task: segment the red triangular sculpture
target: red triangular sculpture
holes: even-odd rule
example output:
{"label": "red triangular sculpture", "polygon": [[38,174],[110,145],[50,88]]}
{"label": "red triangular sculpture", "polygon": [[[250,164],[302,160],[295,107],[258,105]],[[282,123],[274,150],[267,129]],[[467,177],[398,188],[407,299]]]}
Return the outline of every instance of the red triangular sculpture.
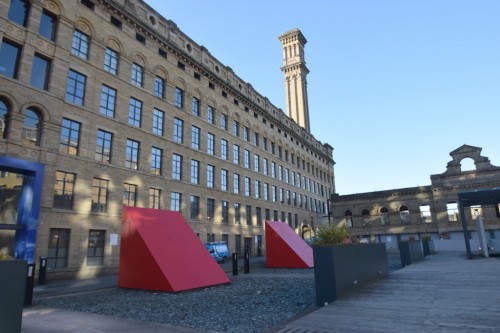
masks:
{"label": "red triangular sculpture", "polygon": [[229,278],[212,257],[179,212],[132,207],[123,207],[118,282],[119,288],[129,288],[176,292],[216,285],[230,283]]}
{"label": "red triangular sculpture", "polygon": [[266,267],[283,268],[310,268],[314,267],[313,258],[313,252],[311,247],[301,238],[294,231],[289,225],[283,222],[273,221],[266,221],[265,235],[266,235]]}

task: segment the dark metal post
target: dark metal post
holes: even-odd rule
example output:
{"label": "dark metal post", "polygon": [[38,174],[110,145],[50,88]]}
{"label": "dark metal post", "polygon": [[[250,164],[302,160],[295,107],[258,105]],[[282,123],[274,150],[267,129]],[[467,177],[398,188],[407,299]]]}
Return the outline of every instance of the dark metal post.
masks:
{"label": "dark metal post", "polygon": [[34,280],[35,264],[28,264],[27,269],[26,283],[25,294],[25,305],[32,305],[33,292]]}
{"label": "dark metal post", "polygon": [[237,276],[238,274],[238,260],[237,253],[232,253],[232,268],[233,276]]}
{"label": "dark metal post", "polygon": [[245,274],[249,274],[250,269],[249,258],[249,252],[246,248],[244,255],[244,272]]}
{"label": "dark metal post", "polygon": [[40,257],[39,262],[39,267],[38,284],[41,285],[45,284],[46,281],[47,257]]}

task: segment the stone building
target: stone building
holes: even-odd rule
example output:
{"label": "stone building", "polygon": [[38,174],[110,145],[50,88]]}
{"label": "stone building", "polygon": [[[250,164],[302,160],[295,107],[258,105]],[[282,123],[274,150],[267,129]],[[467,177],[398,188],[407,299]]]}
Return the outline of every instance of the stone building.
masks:
{"label": "stone building", "polygon": [[231,68],[215,59],[207,49],[186,36],[177,26],[140,0],[84,0],[72,1],[11,0],[0,3],[0,251],[37,263],[40,257],[48,257],[49,278],[72,276],[84,277],[116,271],[118,262],[121,209],[123,205],[179,210],[202,241],[227,241],[231,252],[240,252],[247,245],[253,254],[264,250],[264,220],[282,220],[300,232],[320,221],[326,213],[327,200],[334,191],[333,148],[316,140],[311,133],[307,106],[306,73],[303,48],[306,41],[299,30],[293,30],[279,37],[283,44],[285,82],[295,82],[293,97],[301,104],[286,114],[234,73]]}
{"label": "stone building", "polygon": [[[388,249],[397,248],[397,240],[413,238],[418,239],[424,234],[432,236],[438,249],[464,249],[465,245],[458,204],[458,193],[470,191],[496,188],[500,188],[500,167],[493,166],[487,157],[481,155],[481,148],[467,145],[463,145],[450,153],[452,160],[447,164],[446,171],[441,174],[431,175],[431,185],[348,195],[333,194],[331,199],[333,208],[333,221],[347,224],[352,235],[378,242],[385,242]],[[477,243],[477,235],[475,221],[476,217],[480,215],[484,217],[484,223],[490,243],[493,244],[500,239],[500,202],[492,206],[473,206],[466,211],[467,228],[472,231],[472,241]],[[473,166],[469,171],[466,167],[468,161]]]}

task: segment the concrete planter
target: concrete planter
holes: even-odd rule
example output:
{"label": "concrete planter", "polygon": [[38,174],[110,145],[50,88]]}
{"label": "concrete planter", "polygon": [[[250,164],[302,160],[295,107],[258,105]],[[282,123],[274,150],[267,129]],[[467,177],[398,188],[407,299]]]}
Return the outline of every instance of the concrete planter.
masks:
{"label": "concrete planter", "polygon": [[421,242],[420,240],[408,240],[406,241],[399,241],[398,244],[400,252],[401,263],[402,267],[405,267],[420,260],[424,258]]}
{"label": "concrete planter", "polygon": [[435,254],[434,243],[432,240],[422,240],[423,255],[424,257],[433,254]]}
{"label": "concrete planter", "polygon": [[313,246],[314,268],[316,296],[316,306],[323,306],[337,299],[357,287],[379,279],[388,275],[388,265],[385,244],[347,244],[345,245],[323,246]]}
{"label": "concrete planter", "polygon": [[25,300],[25,295],[27,268],[27,261],[23,260],[4,260],[0,262],[0,315],[1,333],[17,333],[21,332],[22,313]]}

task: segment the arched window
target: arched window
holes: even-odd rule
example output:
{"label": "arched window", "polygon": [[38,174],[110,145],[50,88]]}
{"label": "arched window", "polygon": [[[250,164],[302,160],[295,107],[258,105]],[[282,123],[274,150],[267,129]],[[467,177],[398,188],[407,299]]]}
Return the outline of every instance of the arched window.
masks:
{"label": "arched window", "polygon": [[349,227],[353,227],[353,223],[352,212],[350,210],[346,210],[345,213],[346,226]]}
{"label": "arched window", "polygon": [[368,209],[364,209],[363,208],[362,213],[363,226],[365,226],[371,223],[370,213]]}
{"label": "arched window", "polygon": [[9,116],[9,108],[7,103],[2,99],[0,99],[0,138],[6,138],[7,136]]}
{"label": "arched window", "polygon": [[40,145],[41,132],[41,128],[42,118],[40,114],[37,110],[32,108],[29,108],[24,111],[24,120],[22,134],[23,139],[32,143],[36,145]]}
{"label": "arched window", "polygon": [[410,224],[410,213],[408,207],[404,205],[402,205],[399,210],[400,212],[400,220],[401,224]]}
{"label": "arched window", "polygon": [[380,210],[380,214],[381,224],[384,225],[388,224],[390,223],[389,216],[389,212],[387,208],[385,207],[381,207]]}
{"label": "arched window", "polygon": [[471,158],[464,158],[460,163],[461,168],[461,172],[468,171],[474,171],[476,170],[476,166],[474,160]]}

